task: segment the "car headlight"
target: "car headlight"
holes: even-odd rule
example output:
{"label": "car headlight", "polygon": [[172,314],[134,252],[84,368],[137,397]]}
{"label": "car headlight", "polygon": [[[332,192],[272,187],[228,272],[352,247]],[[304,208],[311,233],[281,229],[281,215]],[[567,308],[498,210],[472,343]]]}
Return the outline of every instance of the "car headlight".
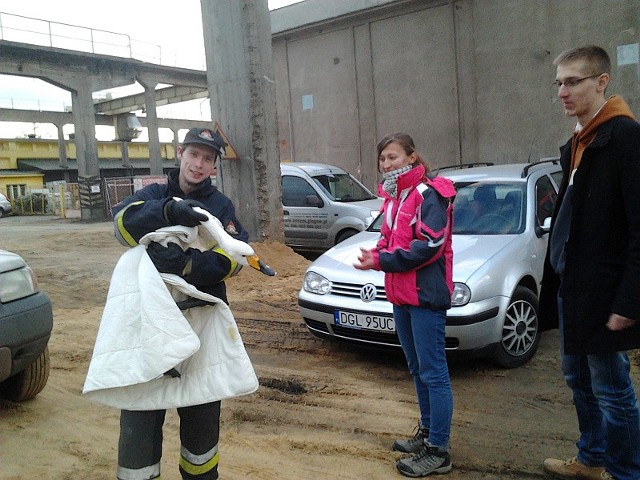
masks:
{"label": "car headlight", "polygon": [[304,278],[303,285],[303,289],[308,292],[316,294],[321,295],[327,294],[330,290],[331,286],[331,282],[324,277],[314,272],[311,271],[306,273]]}
{"label": "car headlight", "polygon": [[454,288],[451,297],[452,306],[463,306],[467,304],[470,300],[471,294],[469,287],[465,284],[456,282],[454,284]]}
{"label": "car headlight", "polygon": [[35,276],[29,267],[25,267],[10,271],[0,274],[0,302],[4,303],[29,296],[37,292],[38,288]]}

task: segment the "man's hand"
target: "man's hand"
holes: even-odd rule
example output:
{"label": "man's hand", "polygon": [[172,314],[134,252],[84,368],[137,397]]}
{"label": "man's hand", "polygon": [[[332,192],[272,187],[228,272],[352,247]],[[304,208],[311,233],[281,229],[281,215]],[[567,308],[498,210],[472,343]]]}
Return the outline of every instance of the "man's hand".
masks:
{"label": "man's hand", "polygon": [[609,330],[614,331],[619,331],[632,326],[636,324],[637,321],[614,313],[613,312],[610,316],[608,321],[606,325]]}
{"label": "man's hand", "polygon": [[162,273],[166,273],[175,274],[181,276],[187,275],[191,269],[191,257],[189,253],[182,250],[180,246],[174,243],[170,243],[165,247],[159,243],[155,242],[151,242],[147,247],[147,253],[158,271]]}
{"label": "man's hand", "polygon": [[204,205],[195,200],[179,200],[171,199],[164,205],[164,215],[167,221],[172,225],[181,225],[189,227],[194,227],[200,225],[201,222],[209,220],[207,216],[194,210],[193,207],[199,207],[205,209]]}

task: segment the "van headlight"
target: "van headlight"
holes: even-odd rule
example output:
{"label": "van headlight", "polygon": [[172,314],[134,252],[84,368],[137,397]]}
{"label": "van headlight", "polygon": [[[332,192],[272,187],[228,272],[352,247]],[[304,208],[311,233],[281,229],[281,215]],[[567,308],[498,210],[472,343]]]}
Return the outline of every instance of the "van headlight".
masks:
{"label": "van headlight", "polygon": [[330,291],[331,287],[331,282],[323,276],[316,273],[312,271],[308,271],[305,275],[303,283],[303,289],[308,292],[320,295],[326,294]]}
{"label": "van headlight", "polygon": [[454,288],[451,297],[452,306],[463,306],[467,304],[470,300],[471,294],[469,287],[465,284],[456,282],[454,284]]}

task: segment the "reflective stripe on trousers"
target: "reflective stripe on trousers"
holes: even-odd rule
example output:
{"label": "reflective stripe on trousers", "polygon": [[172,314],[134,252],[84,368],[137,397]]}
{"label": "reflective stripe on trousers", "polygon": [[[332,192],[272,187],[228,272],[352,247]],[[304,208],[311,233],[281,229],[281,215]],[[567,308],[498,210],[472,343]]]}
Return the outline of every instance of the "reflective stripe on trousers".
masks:
{"label": "reflective stripe on trousers", "polygon": [[[184,479],[199,478],[209,478],[213,479],[217,478],[217,469],[219,457],[218,447],[217,445],[206,453],[199,455],[192,454],[183,445],[181,449],[180,470]],[[206,476],[202,476],[211,473],[213,474]],[[216,470],[215,475],[213,473],[214,469]]]}
{"label": "reflective stripe on trousers", "polygon": [[117,470],[117,480],[151,480],[160,478],[160,463],[151,466],[145,467],[138,469],[131,469],[119,466]]}

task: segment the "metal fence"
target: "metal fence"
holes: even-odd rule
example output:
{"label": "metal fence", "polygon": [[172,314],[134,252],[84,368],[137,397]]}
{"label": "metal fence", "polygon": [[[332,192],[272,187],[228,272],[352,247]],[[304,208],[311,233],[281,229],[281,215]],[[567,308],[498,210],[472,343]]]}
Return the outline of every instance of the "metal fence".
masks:
{"label": "metal fence", "polygon": [[132,39],[129,35],[120,33],[28,17],[0,12],[0,39],[17,42],[88,52],[98,54],[111,55],[136,59],[152,63],[163,64],[162,49],[159,45]]}
{"label": "metal fence", "polygon": [[72,218],[79,215],[80,209],[80,201],[78,184],[61,182],[40,188],[33,188],[27,187],[21,195],[8,199],[12,205],[12,213],[15,215],[56,215],[65,218]]}
{"label": "metal fence", "polygon": [[105,206],[107,215],[112,217],[113,206],[138,190],[151,183],[158,183],[163,184],[167,183],[167,176],[136,176],[134,177],[113,177],[104,179],[104,186]]}
{"label": "metal fence", "polygon": [[[12,208],[12,215],[55,215],[64,218],[77,218],[81,217],[80,202],[80,190],[77,183],[59,182],[38,188],[27,187],[21,195],[9,198]],[[120,177],[103,178],[102,182],[103,186],[102,190],[106,216],[112,217],[113,206],[138,190],[152,183],[166,184],[167,176],[148,176]]]}

